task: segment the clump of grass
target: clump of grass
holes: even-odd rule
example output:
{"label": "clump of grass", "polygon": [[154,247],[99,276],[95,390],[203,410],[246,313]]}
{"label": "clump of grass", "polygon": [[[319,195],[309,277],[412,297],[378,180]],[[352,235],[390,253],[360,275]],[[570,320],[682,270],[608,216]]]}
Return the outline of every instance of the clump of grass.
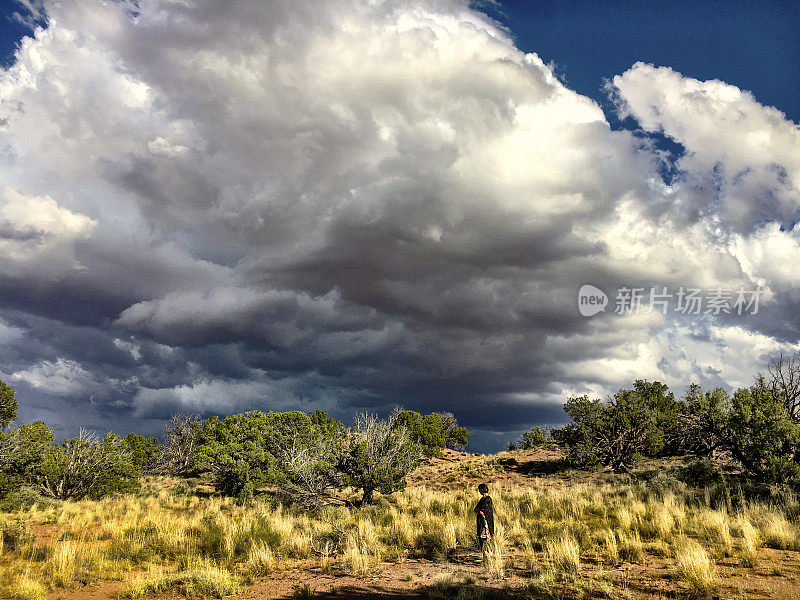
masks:
{"label": "clump of grass", "polygon": [[618,549],[619,558],[624,561],[637,562],[642,561],[645,555],[643,543],[638,532],[630,533],[623,532],[619,534],[619,551]]}
{"label": "clump of grass", "polygon": [[6,552],[14,552],[19,550],[32,544],[34,540],[34,536],[26,524],[13,519],[0,517],[0,555]]}
{"label": "clump of grass", "polygon": [[613,582],[600,574],[600,576],[587,577],[580,581],[578,587],[583,590],[585,596],[592,598],[597,598],[610,599],[616,598]]}
{"label": "clump of grass", "polygon": [[552,590],[552,586],[556,578],[555,572],[551,569],[547,569],[539,572],[534,575],[528,584],[530,591],[537,595],[541,595],[546,597],[550,596]]}
{"label": "clump of grass", "polygon": [[757,529],[751,524],[749,520],[743,520],[740,525],[742,536],[742,543],[740,551],[740,564],[745,567],[756,567],[758,560],[758,550],[762,543],[761,537]]}
{"label": "clump of grass", "polygon": [[652,541],[648,542],[644,545],[644,549],[647,554],[651,555],[664,557],[665,556],[669,556],[671,551],[670,547],[668,543],[662,539],[657,539]]}
{"label": "clump of grass", "polygon": [[45,563],[45,572],[54,584],[63,587],[69,587],[77,583],[87,583],[100,577],[98,566],[103,563],[100,545],[96,542],[87,543],[80,540],[68,540],[59,543]]}
{"label": "clump of grass", "polygon": [[537,565],[538,559],[536,551],[533,545],[529,539],[524,541],[522,548],[522,554],[525,565],[527,569],[532,571],[535,567]]}
{"label": "clump of grass", "polygon": [[328,573],[331,568],[331,556],[332,552],[331,550],[330,543],[326,542],[323,547],[320,554],[320,568],[323,573]]}
{"label": "clump of grass", "polygon": [[605,556],[607,557],[611,564],[618,564],[620,559],[619,550],[616,536],[613,530],[607,528],[602,535],[602,542],[604,549]]}
{"label": "clump of grass", "polygon": [[636,522],[636,516],[628,506],[623,505],[618,507],[615,512],[615,519],[620,529],[625,530],[630,530]]}
{"label": "clump of grass", "polygon": [[317,597],[315,593],[308,584],[303,584],[303,585],[295,589],[292,595],[292,600],[312,600]]}
{"label": "clump of grass", "polygon": [[48,591],[46,587],[40,582],[23,574],[18,576],[15,582],[8,588],[4,590],[3,596],[15,600],[40,600],[45,597]]}
{"label": "clump of grass", "polygon": [[704,511],[698,516],[701,520],[701,526],[704,534],[707,539],[718,543],[721,547],[724,556],[728,556],[732,553],[733,547],[733,541],[730,530],[729,524],[728,513],[721,511]]}
{"label": "clump of grass", "polygon": [[678,566],[679,575],[688,583],[690,593],[693,597],[702,598],[710,596],[718,587],[716,569],[704,548],[695,540],[685,539],[677,546],[675,554]]}
{"label": "clump of grass", "polygon": [[666,541],[670,539],[672,533],[675,526],[675,518],[667,505],[661,505],[656,510],[653,515],[652,519],[659,538]]}
{"label": "clump of grass", "polygon": [[792,550],[798,548],[797,535],[792,524],[788,522],[786,518],[781,515],[776,513],[771,513],[764,521],[761,527],[761,532],[763,536],[766,546],[773,548],[787,550]]}
{"label": "clump of grass", "polygon": [[273,572],[276,568],[277,562],[274,552],[267,544],[261,542],[253,545],[249,553],[247,563],[247,570],[249,574],[255,577],[263,576]]}
{"label": "clump of grass", "polygon": [[580,548],[577,541],[571,536],[567,534],[556,538],[547,540],[545,544],[545,550],[552,568],[558,576],[572,578],[576,577],[580,569]]}
{"label": "clump of grass", "polygon": [[366,528],[359,528],[359,531],[351,532],[346,536],[344,551],[344,558],[353,574],[364,575],[373,571],[380,561],[381,553],[381,549],[377,540],[373,536],[363,535],[370,529]]}
{"label": "clump of grass", "polygon": [[210,565],[204,565],[195,568],[174,573],[160,573],[144,575],[132,580],[128,586],[120,593],[120,597],[134,599],[149,596],[169,595],[174,592],[190,597],[203,597],[221,598],[239,592],[242,586],[234,576],[224,569]]}
{"label": "clump of grass", "polygon": [[495,537],[488,542],[483,554],[483,564],[485,572],[490,576],[501,578],[505,575],[505,564],[501,545]]}

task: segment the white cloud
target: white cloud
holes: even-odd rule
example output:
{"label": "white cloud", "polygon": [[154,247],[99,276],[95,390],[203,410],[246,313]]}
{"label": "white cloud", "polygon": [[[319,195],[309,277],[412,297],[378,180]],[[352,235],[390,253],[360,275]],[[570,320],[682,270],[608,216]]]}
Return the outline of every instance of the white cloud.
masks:
{"label": "white cloud", "polygon": [[[800,128],[776,108],[762,105],[748,92],[718,80],[702,81],[683,76],[670,68],[637,63],[629,70],[613,78],[613,87],[623,115],[634,117],[645,130],[662,132],[685,147],[687,152],[678,164],[687,174],[691,185],[704,184],[711,188],[706,190],[706,205],[701,207],[709,217],[718,217],[723,225],[746,233],[767,219],[792,224],[800,218]],[[722,200],[713,192],[719,188]]]}
{"label": "white cloud", "polygon": [[67,359],[59,358],[54,361],[43,361],[27,369],[17,371],[11,374],[11,380],[23,382],[35,389],[52,394],[66,397],[79,396],[86,396],[99,392],[104,395],[108,393],[109,389],[120,385],[120,381],[105,379],[101,379],[78,363]]}
{"label": "white cloud", "polygon": [[74,244],[78,241],[88,238],[97,225],[97,221],[87,216],[75,213],[59,205],[49,196],[40,197],[26,195],[11,187],[6,187],[0,200],[0,258],[3,264],[0,268],[6,275],[19,276],[29,275],[36,277],[40,275],[53,276],[63,271],[82,267],[75,257]]}

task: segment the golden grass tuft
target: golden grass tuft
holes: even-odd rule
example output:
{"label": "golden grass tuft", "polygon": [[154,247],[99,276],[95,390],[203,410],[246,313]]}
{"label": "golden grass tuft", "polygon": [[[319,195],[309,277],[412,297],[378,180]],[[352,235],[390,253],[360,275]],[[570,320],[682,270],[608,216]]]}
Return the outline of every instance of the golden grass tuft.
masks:
{"label": "golden grass tuft", "polygon": [[624,561],[635,562],[640,562],[645,558],[644,545],[638,533],[639,532],[630,533],[622,532],[619,534],[618,551],[619,558]]}
{"label": "golden grass tuft", "polygon": [[45,585],[38,581],[24,574],[19,575],[15,583],[5,591],[7,595],[11,600],[40,600],[46,596],[48,591]]}
{"label": "golden grass tuft", "polygon": [[270,574],[276,570],[277,562],[274,552],[267,544],[260,542],[252,546],[248,555],[247,566],[247,570],[250,575],[257,577]]}
{"label": "golden grass tuft", "polygon": [[720,545],[723,555],[728,556],[732,553],[733,547],[733,539],[730,531],[729,520],[729,515],[723,511],[704,510],[698,516],[702,532],[707,540],[715,542]]}
{"label": "golden grass tuft", "polygon": [[140,576],[132,580],[120,594],[120,598],[129,598],[133,599],[150,596],[170,595],[174,593],[179,593],[189,597],[204,597],[221,598],[238,592],[243,588],[237,578],[226,570],[212,565],[206,564],[195,568],[172,573],[157,573]]}
{"label": "golden grass tuft", "polygon": [[679,575],[689,584],[689,591],[692,596],[698,598],[704,598],[710,596],[718,588],[716,568],[705,549],[696,540],[685,539],[678,544],[675,551]]}
{"label": "golden grass tuft", "polygon": [[745,519],[740,521],[739,526],[742,536],[742,541],[740,551],[740,564],[745,567],[756,567],[758,560],[758,551],[763,542],[757,528],[755,528],[749,520]]}
{"label": "golden grass tuft", "polygon": [[798,548],[798,535],[795,527],[784,517],[777,513],[771,513],[766,516],[761,525],[760,529],[766,546],[773,548],[785,550],[793,550]]}
{"label": "golden grass tuft", "polygon": [[487,542],[483,555],[482,561],[484,569],[488,576],[500,578],[504,577],[505,571],[505,563],[502,548],[502,544],[498,542],[497,538],[493,538]]}
{"label": "golden grass tuft", "polygon": [[556,538],[552,538],[545,541],[545,551],[552,569],[557,575],[562,577],[573,578],[578,575],[580,568],[580,547],[578,543],[571,535],[566,534]]}

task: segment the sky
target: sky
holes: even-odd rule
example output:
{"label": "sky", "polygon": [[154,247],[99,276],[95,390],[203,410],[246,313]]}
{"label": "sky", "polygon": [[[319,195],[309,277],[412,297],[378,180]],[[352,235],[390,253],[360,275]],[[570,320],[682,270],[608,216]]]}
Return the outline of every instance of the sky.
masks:
{"label": "sky", "polygon": [[223,414],[253,410],[326,410],[347,424],[361,410],[387,415],[396,405],[424,412],[450,411],[472,431],[470,451],[496,451],[532,425],[562,425],[564,400],[571,395],[607,396],[639,379],[663,381],[680,397],[689,383],[732,390],[749,384],[772,356],[800,350],[800,225],[800,156],[797,6],[791,3],[487,2],[472,4],[451,0],[334,3],[189,0],[127,2],[0,0],[0,377],[17,391],[20,423],[43,419],[63,438],[82,428],[159,435],[172,413]]}

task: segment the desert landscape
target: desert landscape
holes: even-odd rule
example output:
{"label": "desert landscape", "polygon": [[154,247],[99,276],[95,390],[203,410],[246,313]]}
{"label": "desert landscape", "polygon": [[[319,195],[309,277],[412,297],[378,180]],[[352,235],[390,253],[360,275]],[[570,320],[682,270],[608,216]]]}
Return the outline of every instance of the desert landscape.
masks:
{"label": "desert landscape", "polygon": [[557,0],[0,0],[0,600],[800,600],[800,71],[799,0],[661,2]]}
{"label": "desert landscape", "polygon": [[[679,460],[650,461],[629,476],[605,472],[585,473],[562,467],[558,449],[541,449],[476,456],[446,449],[441,458],[430,458],[410,476],[408,488],[363,507],[326,507],[314,515],[264,499],[240,507],[231,499],[208,497],[208,485],[165,477],[149,478],[139,494],[41,506],[2,515],[2,578],[6,596],[17,600],[60,599],[91,600],[161,596],[257,598],[663,598],[697,597],[794,599],[800,586],[800,537],[797,526],[787,519],[786,509],[798,507],[755,502],[742,502],[716,488],[691,488],[669,474],[681,465]],[[490,482],[497,523],[495,545],[483,559],[476,546],[473,508],[478,482]]]}

